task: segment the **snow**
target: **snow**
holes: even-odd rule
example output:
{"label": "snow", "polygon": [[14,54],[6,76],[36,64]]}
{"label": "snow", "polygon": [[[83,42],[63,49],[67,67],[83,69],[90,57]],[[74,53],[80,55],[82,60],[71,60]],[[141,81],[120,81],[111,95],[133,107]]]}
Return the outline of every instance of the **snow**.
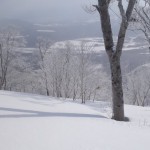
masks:
{"label": "snow", "polygon": [[[90,49],[88,49],[87,53],[92,53],[90,52],[99,53],[104,53],[105,51],[104,42],[102,37],[98,38],[100,37],[90,37],[92,38],[88,37],[90,38],[81,38],[73,40],[68,40],[54,43],[54,46],[53,44],[52,48],[57,49],[65,49],[65,44],[68,42],[74,45],[75,48],[77,49],[81,47],[81,43],[84,42],[87,44],[85,45],[92,48]],[[146,45],[138,45],[141,43],[137,43],[136,40],[137,37],[131,37],[127,39],[126,39],[124,44],[123,51],[128,51],[135,50],[146,49],[149,47]],[[114,42],[116,45],[117,41],[117,37],[113,37],[114,38]]]}
{"label": "snow", "polygon": [[28,54],[35,52],[37,49],[38,48],[18,48],[14,51],[18,52],[22,52]]}
{"label": "snow", "polygon": [[57,99],[55,98],[37,95],[18,93],[12,92],[0,91],[0,149],[3,150],[149,150],[150,128],[150,108],[148,107],[143,108],[143,107],[130,106],[126,105],[125,108],[126,115],[130,118],[131,122],[118,122],[110,119],[110,109],[108,103],[102,102],[89,102],[85,105],[80,104],[79,101],[73,102],[70,100]]}
{"label": "snow", "polygon": [[[140,50],[148,48],[148,46],[141,46],[135,47],[137,46],[132,47],[128,47],[126,45],[123,49],[123,51],[138,50],[142,49]],[[141,52],[140,54],[142,54]]]}
{"label": "snow", "polygon": [[[95,53],[100,54],[105,53],[105,50],[104,41],[102,37],[90,37],[88,38],[81,38],[72,40],[68,40],[56,42],[51,46],[51,49],[66,49],[66,45],[68,42],[72,44],[73,48],[77,51],[75,52],[79,52],[81,48],[81,43],[84,42],[85,42],[85,52],[88,53]],[[127,39],[126,39],[124,44],[123,51],[127,51],[138,50],[148,49],[148,45],[141,45],[141,44],[136,42],[136,37],[131,37]],[[19,48],[15,50],[20,52],[27,53],[34,53],[32,52],[38,49],[34,48]],[[37,32],[49,33],[53,33],[56,31],[52,30],[48,30],[44,29],[46,30],[37,30]],[[117,41],[117,37],[113,37],[114,39],[114,40],[115,45]],[[141,53],[139,54],[147,55],[150,53]],[[35,24],[39,26],[41,25],[39,24]]]}
{"label": "snow", "polygon": [[50,33],[56,32],[53,30],[37,30],[37,32],[41,32]]}
{"label": "snow", "polygon": [[78,52],[78,49],[80,52],[81,47],[81,43],[83,42],[87,43],[85,45],[85,47],[89,47],[88,48],[86,52],[87,53],[95,52],[96,53],[100,53],[105,51],[103,40],[103,38],[94,37],[92,38],[83,38],[72,40],[68,40],[54,43],[54,45],[52,45],[52,48],[57,49],[65,49],[65,46],[67,42],[71,43],[73,45],[77,52]]}
{"label": "snow", "polygon": [[66,26],[63,24],[58,23],[48,24],[41,24],[37,23],[35,24],[34,25],[34,26],[41,27],[51,27],[62,26]]}
{"label": "snow", "polygon": [[52,27],[52,25],[50,24],[42,24],[36,23],[38,24],[34,24],[34,26],[43,27]]}

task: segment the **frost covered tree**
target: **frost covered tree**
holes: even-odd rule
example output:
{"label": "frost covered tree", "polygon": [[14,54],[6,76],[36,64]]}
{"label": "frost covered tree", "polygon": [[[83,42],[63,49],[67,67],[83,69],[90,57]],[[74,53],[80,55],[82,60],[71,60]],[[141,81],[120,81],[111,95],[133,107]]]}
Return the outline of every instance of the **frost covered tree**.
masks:
{"label": "frost covered tree", "polygon": [[73,73],[74,75],[73,70],[75,64],[73,63],[75,62],[73,52],[73,48],[74,48],[72,44],[69,41],[65,43],[64,48],[62,51],[61,49],[59,53],[58,51],[60,59],[62,59],[62,85],[63,89],[62,87],[62,95],[66,98],[71,98],[72,96],[73,84],[72,86]]}
{"label": "frost covered tree", "polygon": [[[42,37],[42,42],[40,38],[40,40],[37,45],[39,50],[38,51],[38,62],[39,66],[38,67],[31,76],[36,74],[36,79],[38,79],[38,81],[31,80],[32,82],[33,89],[32,91],[39,89],[38,87],[35,87],[40,85],[41,89],[40,93],[48,95],[48,94],[55,97],[72,98],[73,100],[80,99],[81,99],[83,104],[87,100],[91,100],[100,99],[97,95],[99,95],[103,91],[104,95],[108,95],[108,92],[105,91],[110,88],[107,88],[108,84],[104,85],[109,81],[108,77],[106,73],[102,73],[102,70],[98,68],[92,63],[90,58],[92,53],[91,52],[92,48],[93,50],[93,45],[89,45],[85,42],[81,42],[81,43],[76,45],[69,41],[60,44],[63,46],[60,46],[58,42],[52,45],[46,46],[48,41],[47,42]],[[101,97],[101,99],[106,99],[104,98],[103,98]]]}
{"label": "frost covered tree", "polygon": [[72,52],[72,48],[70,44],[71,43],[65,43],[64,48],[57,48],[53,47],[51,42],[50,41],[43,38],[39,38],[38,41],[37,45],[39,52],[38,57],[39,55],[39,68],[36,72],[40,75],[41,81],[40,79],[41,84],[46,90],[46,95],[50,95],[58,97],[61,97],[70,98],[71,96],[73,86],[72,84],[73,72],[74,64],[73,66],[74,61]]}
{"label": "frost covered tree", "polygon": [[131,21],[133,22],[134,28],[134,29],[136,28],[138,30],[142,31],[144,33],[147,43],[148,41],[149,47],[149,51],[150,49],[150,0],[138,0],[135,6],[134,12],[132,16]]}
{"label": "frost covered tree", "polygon": [[88,45],[87,44],[87,43],[83,41],[83,42],[80,43],[78,50],[78,61],[79,63],[78,68],[79,78],[80,94],[82,102],[83,103],[85,103],[87,93],[87,89],[88,77],[91,73],[92,75],[92,70],[90,62],[90,57],[89,53],[91,52],[92,47]]}
{"label": "frost covered tree", "polygon": [[145,106],[150,105],[150,74],[150,68],[149,64],[146,64],[139,67],[138,67],[134,70],[127,74],[126,84],[125,88],[125,92],[126,102],[130,104],[141,106]]}
{"label": "frost covered tree", "polygon": [[16,58],[17,52],[17,48],[18,48],[25,45],[24,39],[16,29],[17,28],[11,27],[3,29],[0,32],[0,89],[6,89],[7,87],[7,79],[8,73],[10,70],[13,64],[13,60]]}
{"label": "frost covered tree", "polygon": [[92,5],[96,8],[100,15],[101,25],[102,30],[103,34],[105,49],[109,59],[111,72],[112,90],[113,111],[113,119],[120,121],[121,121],[125,120],[124,113],[124,101],[123,97],[122,78],[120,62],[120,59],[125,38],[126,33],[129,23],[136,0],[128,0],[127,2],[127,4],[128,2],[126,10],[125,7],[123,4],[122,0],[117,0],[118,4],[119,12],[120,10],[120,15],[122,19],[120,26],[117,43],[114,46],[114,42],[113,37],[111,24],[109,11],[109,7],[111,0],[98,0],[98,5]]}
{"label": "frost covered tree", "polygon": [[48,77],[49,76],[48,73],[47,65],[48,67],[47,61],[46,61],[48,56],[50,53],[50,48],[52,44],[52,41],[51,40],[40,37],[39,37],[37,42],[37,46],[39,54],[39,65],[41,72],[41,76],[43,80],[45,86],[46,94],[48,97],[50,94],[49,88]]}

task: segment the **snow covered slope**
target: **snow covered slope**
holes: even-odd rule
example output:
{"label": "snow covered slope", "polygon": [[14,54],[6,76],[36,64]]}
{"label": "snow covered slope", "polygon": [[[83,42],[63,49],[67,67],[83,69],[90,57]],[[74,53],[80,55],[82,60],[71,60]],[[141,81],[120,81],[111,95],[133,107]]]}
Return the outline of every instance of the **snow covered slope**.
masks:
{"label": "snow covered slope", "polygon": [[0,150],[150,150],[150,108],[146,108],[131,106],[126,106],[125,110],[127,115],[131,120],[131,122],[119,122],[109,119],[109,113],[105,111],[107,108],[105,103],[100,102],[92,103],[88,103],[84,105],[66,100],[60,100],[43,96],[10,92],[0,91]]}

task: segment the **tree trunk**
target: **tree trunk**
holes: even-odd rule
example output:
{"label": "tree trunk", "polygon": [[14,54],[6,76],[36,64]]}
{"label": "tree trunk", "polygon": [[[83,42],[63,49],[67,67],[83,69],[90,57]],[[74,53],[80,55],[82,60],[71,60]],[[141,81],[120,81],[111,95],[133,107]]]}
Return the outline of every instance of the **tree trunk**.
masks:
{"label": "tree trunk", "polygon": [[104,41],[105,49],[109,58],[111,72],[112,88],[112,92],[113,112],[113,119],[120,121],[124,121],[125,120],[124,115],[124,105],[123,96],[122,81],[121,68],[120,63],[120,59],[125,38],[126,32],[130,19],[136,0],[130,0],[128,1],[128,5],[126,11],[124,9],[122,2],[122,0],[118,0],[118,5],[120,13],[122,20],[119,31],[117,43],[115,47],[114,48],[113,34],[111,26],[111,24],[109,12],[109,5],[111,1],[112,0],[98,0],[98,5],[92,5],[96,8],[100,15],[101,25]]}
{"label": "tree trunk", "polygon": [[[121,26],[118,38],[119,39],[117,40],[122,40],[121,42],[119,41],[118,42],[116,49],[114,49],[114,46],[113,37],[111,25],[107,2],[105,0],[101,0],[100,2],[99,0],[99,7],[97,8],[100,14],[101,20],[101,24],[104,40],[105,47],[107,54],[109,58],[111,73],[112,91],[113,112],[113,114],[112,118],[119,121],[124,121],[124,106],[123,97],[122,80],[122,76],[121,71],[120,60],[122,49],[122,45],[125,35],[122,32],[124,28],[122,30],[123,25]],[[123,34],[123,36],[121,35]]]}
{"label": "tree trunk", "polygon": [[113,108],[113,119],[120,121],[124,120],[124,104],[123,95],[122,80],[121,69],[120,62],[120,58],[115,56],[114,57],[113,56],[111,60],[110,58],[110,64],[111,74],[112,88],[112,92]]}

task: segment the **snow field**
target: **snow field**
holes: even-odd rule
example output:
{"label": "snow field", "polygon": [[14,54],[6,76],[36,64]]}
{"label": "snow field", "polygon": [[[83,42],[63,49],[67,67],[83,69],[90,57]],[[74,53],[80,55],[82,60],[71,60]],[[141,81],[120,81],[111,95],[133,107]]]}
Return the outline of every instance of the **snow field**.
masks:
{"label": "snow field", "polygon": [[133,106],[126,106],[125,109],[126,114],[131,120],[131,122],[119,122],[112,120],[108,118],[108,114],[105,110],[104,102],[97,102],[93,103],[88,101],[86,105],[83,105],[78,102],[73,102],[69,100],[59,100],[55,98],[30,94],[26,94],[11,92],[0,91],[0,149],[3,150],[68,150],[138,150],[149,150],[150,128],[150,108],[147,107],[145,108]]}

